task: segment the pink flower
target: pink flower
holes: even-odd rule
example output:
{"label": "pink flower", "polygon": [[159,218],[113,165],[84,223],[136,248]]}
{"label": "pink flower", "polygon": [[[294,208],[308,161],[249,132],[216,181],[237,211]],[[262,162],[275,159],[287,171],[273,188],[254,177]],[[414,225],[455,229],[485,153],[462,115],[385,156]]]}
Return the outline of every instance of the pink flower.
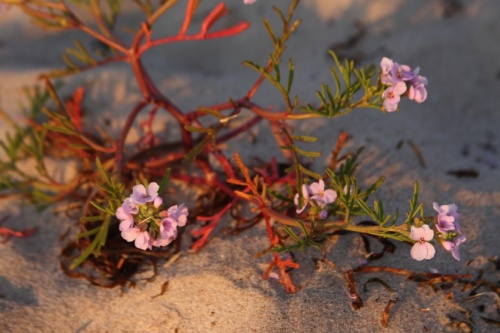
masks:
{"label": "pink flower", "polygon": [[387,112],[391,112],[396,110],[401,98],[400,96],[405,92],[407,88],[405,83],[401,81],[400,81],[395,84],[395,85],[388,88],[383,92],[382,97],[383,99],[384,97],[384,102],[383,104],[384,108]]}
{"label": "pink flower", "polygon": [[243,0],[244,4],[248,4],[246,5],[251,4],[252,4],[256,2],[258,0]]}
{"label": "pink flower", "polygon": [[135,203],[140,204],[145,204],[145,203],[154,201],[158,196],[158,192],[159,186],[156,182],[153,182],[148,185],[147,191],[146,188],[142,184],[134,186],[133,189],[133,193],[131,196],[131,198]]}
{"label": "pink flower", "polygon": [[312,183],[309,187],[310,194],[313,195],[309,198],[315,201],[319,206],[323,208],[325,206],[335,201],[337,197],[337,193],[333,190],[329,189],[325,191],[325,184],[322,179],[317,182]]}
{"label": "pink flower", "polygon": [[387,57],[383,57],[381,61],[380,65],[382,72],[381,78],[381,82],[387,85],[392,85],[392,78],[390,74],[393,65],[393,61]]}
{"label": "pink flower", "polygon": [[294,198],[294,202],[297,207],[296,212],[298,214],[302,213],[306,207],[309,201],[309,193],[308,186],[305,184],[303,184],[302,187],[303,205],[302,207],[298,207],[299,205],[299,194],[297,193]]}
{"label": "pink flower", "polygon": [[432,244],[428,242],[434,238],[434,231],[430,229],[428,225],[424,225],[418,228],[412,226],[410,236],[413,240],[417,241],[413,246],[411,250],[411,257],[416,260],[420,261],[424,259],[432,259],[435,254],[435,250]]}

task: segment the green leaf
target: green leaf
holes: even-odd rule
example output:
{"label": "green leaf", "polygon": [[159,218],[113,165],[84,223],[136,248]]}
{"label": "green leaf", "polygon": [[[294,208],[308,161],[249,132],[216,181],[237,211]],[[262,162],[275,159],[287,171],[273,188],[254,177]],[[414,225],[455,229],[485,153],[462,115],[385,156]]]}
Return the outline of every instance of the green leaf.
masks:
{"label": "green leaf", "polygon": [[160,184],[159,188],[158,193],[162,193],[164,190],[169,181],[171,172],[171,168],[168,168]]}
{"label": "green leaf", "polygon": [[292,136],[292,138],[297,141],[308,142],[312,143],[317,142],[318,138],[316,137],[301,135],[296,135]]}
{"label": "green leaf", "polygon": [[108,185],[112,186],[112,185],[111,181],[101,163],[100,159],[97,156],[96,161],[96,166],[101,176],[105,181]]}
{"label": "green leaf", "polygon": [[312,151],[306,151],[297,147],[295,147],[296,152],[304,156],[313,158],[317,158],[321,156],[321,154],[320,152]]}

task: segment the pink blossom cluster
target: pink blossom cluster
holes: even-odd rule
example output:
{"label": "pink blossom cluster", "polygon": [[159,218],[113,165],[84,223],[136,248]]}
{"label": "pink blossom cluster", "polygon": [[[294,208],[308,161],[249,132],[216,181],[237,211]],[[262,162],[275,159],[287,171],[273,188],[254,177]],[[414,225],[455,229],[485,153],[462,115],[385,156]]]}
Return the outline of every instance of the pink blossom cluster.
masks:
{"label": "pink blossom cluster", "polygon": [[419,74],[420,69],[418,66],[414,71],[407,65],[400,65],[385,56],[381,61],[381,82],[389,87],[383,92],[382,96],[384,100],[383,106],[385,111],[391,112],[396,110],[403,94],[404,94],[411,100],[421,103],[425,101],[427,97],[427,91],[425,87],[427,84],[427,79]]}
{"label": "pink blossom cluster", "polygon": [[[438,236],[441,243],[446,250],[451,252],[453,256],[456,260],[460,260],[460,255],[458,251],[459,245],[465,241],[466,237],[461,233],[458,221],[460,216],[457,212],[457,206],[453,204],[439,206],[437,203],[433,203],[433,207],[438,213],[436,218],[435,229],[439,236]],[[411,257],[416,260],[420,261],[426,259],[432,259],[435,254],[435,248],[430,242],[434,239],[435,231],[425,224],[420,227],[411,226],[410,237],[416,241],[411,250]]]}
{"label": "pink blossom cluster", "polygon": [[185,225],[187,221],[188,209],[184,204],[171,206],[167,211],[162,209],[163,200],[158,195],[159,185],[153,181],[146,188],[143,184],[134,186],[132,195],[124,200],[123,204],[116,210],[116,217],[121,221],[119,227],[122,236],[126,241],[130,242],[134,241],[137,248],[144,250],[149,249],[151,250],[153,246],[160,247],[170,244],[177,236],[177,228]]}
{"label": "pink blossom cluster", "polygon": [[299,200],[299,194],[297,193],[294,198],[294,202],[297,207],[296,212],[299,214],[303,212],[308,204],[319,207],[322,210],[319,212],[319,216],[322,220],[327,217],[327,213],[326,206],[331,203],[335,201],[337,197],[337,193],[331,189],[325,189],[325,184],[323,180],[319,180],[319,182],[314,182],[310,185],[302,184],[302,193],[303,201],[301,206]]}

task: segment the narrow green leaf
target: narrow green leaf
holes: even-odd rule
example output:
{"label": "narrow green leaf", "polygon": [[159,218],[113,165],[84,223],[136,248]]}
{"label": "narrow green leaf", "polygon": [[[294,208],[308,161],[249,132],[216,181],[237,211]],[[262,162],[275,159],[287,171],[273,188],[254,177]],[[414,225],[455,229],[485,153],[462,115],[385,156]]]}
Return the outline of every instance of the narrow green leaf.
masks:
{"label": "narrow green leaf", "polygon": [[317,142],[318,138],[317,137],[302,135],[296,135],[292,136],[292,138],[297,141],[308,142],[312,143]]}
{"label": "narrow green leaf", "polygon": [[304,156],[313,158],[317,158],[321,156],[321,154],[320,152],[312,151],[306,151],[297,147],[295,147],[296,152]]}
{"label": "narrow green leaf", "polygon": [[319,180],[323,178],[322,177],[320,174],[314,172],[307,169],[303,166],[302,165],[298,165],[298,167],[300,170],[300,171],[309,176]]}
{"label": "narrow green leaf", "polygon": [[107,184],[111,186],[112,184],[109,177],[108,176],[104,168],[101,163],[100,159],[97,156],[96,161],[96,166],[102,178],[104,179]]}
{"label": "narrow green leaf", "polygon": [[169,181],[171,172],[171,168],[168,168],[160,184],[159,188],[158,193],[163,193],[164,190]]}

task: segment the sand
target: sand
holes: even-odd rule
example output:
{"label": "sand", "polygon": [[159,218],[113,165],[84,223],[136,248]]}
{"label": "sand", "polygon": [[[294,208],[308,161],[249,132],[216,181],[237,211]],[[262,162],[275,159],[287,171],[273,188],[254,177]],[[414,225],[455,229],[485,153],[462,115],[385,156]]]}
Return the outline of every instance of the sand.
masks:
{"label": "sand", "polygon": [[[94,287],[85,281],[66,277],[59,267],[59,254],[65,243],[59,237],[75,222],[49,209],[41,212],[14,199],[1,199],[0,216],[12,215],[2,226],[18,229],[36,227],[39,231],[30,238],[12,239],[0,245],[0,332],[477,332],[497,332],[499,320],[499,294],[487,293],[474,300],[466,300],[472,291],[464,283],[438,284],[437,290],[401,276],[382,272],[356,275],[355,279],[365,307],[357,310],[352,309],[344,273],[366,262],[363,242],[357,234],[335,236],[325,244],[325,257],[317,250],[294,254],[301,268],[290,273],[299,291],[288,295],[275,279],[261,280],[271,256],[252,257],[268,246],[263,224],[237,236],[217,234],[199,254],[192,254],[185,248],[175,262],[161,263],[155,280],[147,282],[153,271],[146,271],[136,276],[137,287],[106,289]],[[333,45],[341,56],[355,57],[362,64],[378,63],[383,56],[421,68],[421,73],[428,78],[429,99],[421,105],[405,100],[400,105],[402,111],[385,115],[375,110],[357,110],[343,119],[296,123],[296,132],[321,136],[317,149],[327,152],[331,150],[339,133],[346,130],[351,136],[346,148],[366,147],[358,177],[365,186],[380,176],[388,178],[379,195],[391,210],[406,207],[415,180],[419,180],[426,212],[430,214],[433,202],[458,204],[462,219],[462,229],[468,240],[461,247],[462,260],[457,262],[441,247],[432,261],[416,262],[410,258],[408,244],[397,244],[395,252],[368,264],[426,272],[433,270],[447,274],[482,274],[485,280],[497,285],[500,274],[494,262],[500,254],[497,232],[500,218],[500,138],[499,134],[500,26],[500,3],[496,1],[407,1],[303,0],[295,15],[304,22],[291,41],[285,59],[293,57],[296,67],[294,91],[306,102],[314,102],[321,82],[333,83],[327,68],[333,63],[326,52]],[[262,63],[270,51],[270,44],[263,36],[262,17],[273,17],[272,4],[283,6],[287,1],[261,0],[249,7],[235,0],[228,4],[232,15],[220,25],[246,20],[253,26],[238,38],[175,45],[156,50],[147,55],[147,64],[160,88],[185,110],[243,95],[257,75],[240,64],[244,58]],[[38,73],[63,66],[59,56],[75,38],[85,39],[75,32],[45,32],[34,26],[17,10],[0,12],[0,107],[15,117],[23,97],[22,86],[32,86]],[[67,93],[79,85],[87,86],[89,113],[113,120],[109,135],[114,135],[140,94],[126,65],[116,65],[88,72],[66,80],[62,91]],[[246,150],[247,139],[241,139],[238,146],[227,148],[242,151],[247,158],[279,152],[264,126],[254,131],[258,140],[251,151]],[[258,103],[278,108],[283,106],[278,93],[266,85],[255,98]],[[159,21],[158,33],[180,25],[183,7],[177,6],[168,20]],[[381,319],[388,301],[397,299],[386,328],[381,325]],[[479,173],[476,178],[456,177],[448,172],[471,168]],[[130,9],[123,18],[130,24],[138,22],[139,16]],[[411,147],[410,141],[419,149],[425,162],[424,168]],[[216,1],[204,1],[200,13],[206,12]],[[9,131],[8,125],[0,122],[0,137]],[[326,165],[327,155],[316,163],[317,171]],[[386,281],[391,290],[373,281],[373,277]],[[372,240],[372,251],[381,251],[381,246]],[[162,287],[168,280],[168,290],[159,296]],[[165,129],[165,124],[159,121],[156,130]],[[480,286],[478,293],[489,290]]]}

